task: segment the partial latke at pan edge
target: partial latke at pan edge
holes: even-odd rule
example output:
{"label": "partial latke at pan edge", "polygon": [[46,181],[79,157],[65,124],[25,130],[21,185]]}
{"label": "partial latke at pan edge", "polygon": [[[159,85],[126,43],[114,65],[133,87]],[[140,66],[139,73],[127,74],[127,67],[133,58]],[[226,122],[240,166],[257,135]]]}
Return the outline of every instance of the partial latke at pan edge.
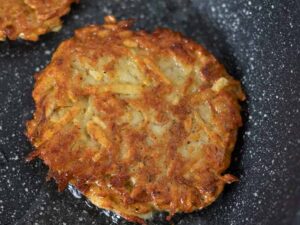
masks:
{"label": "partial latke at pan edge", "polygon": [[177,33],[167,29],[158,29],[151,33],[130,30],[131,20],[117,21],[110,15],[103,26],[93,25],[76,30],[74,37],[63,42],[56,51],[50,64],[37,75],[33,96],[36,105],[35,118],[27,123],[27,135],[36,149],[29,158],[40,157],[49,167],[49,177],[54,177],[61,191],[70,182],[96,205],[116,212],[129,220],[141,223],[154,211],[168,211],[171,216],[178,212],[191,212],[211,204],[221,192],[225,184],[237,180],[231,174],[223,174],[230,163],[230,157],[236,141],[237,130],[242,124],[240,113],[239,101],[245,98],[239,82],[230,77],[221,64],[201,46]]}
{"label": "partial latke at pan edge", "polygon": [[11,40],[15,40],[19,38],[32,41],[37,41],[40,35],[44,34],[48,32],[60,30],[61,26],[61,22],[60,17],[66,14],[70,11],[70,5],[75,2],[79,3],[79,0],[49,0],[45,1],[35,0],[0,0],[0,41],[3,41],[7,38]]}

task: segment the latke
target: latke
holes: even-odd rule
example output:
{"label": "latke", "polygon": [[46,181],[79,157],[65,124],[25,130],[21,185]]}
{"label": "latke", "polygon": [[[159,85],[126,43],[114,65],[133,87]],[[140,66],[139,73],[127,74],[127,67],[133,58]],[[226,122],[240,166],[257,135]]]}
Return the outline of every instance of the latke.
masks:
{"label": "latke", "polygon": [[245,99],[239,82],[233,79],[209,52],[196,43],[169,29],[157,29],[152,33],[131,30],[132,20],[124,20],[117,22],[113,16],[107,16],[104,25],[91,25],[75,31],[75,36],[61,44],[54,54],[50,64],[37,75],[33,95],[36,106],[34,117],[27,125],[27,135],[36,149],[28,158],[40,157],[49,168],[49,177],[55,179],[61,191],[70,183],[78,189],[96,206],[114,211],[129,220],[141,223],[155,211],[166,211],[171,216],[178,212],[191,212],[211,204],[221,192],[225,184],[237,180],[234,176],[224,173],[230,163],[230,157],[236,141],[237,131],[242,124],[239,101]]}
{"label": "latke", "polygon": [[60,17],[66,14],[70,11],[70,6],[73,2],[77,2],[80,0],[48,0],[44,1],[38,0],[0,0],[0,41],[3,41],[7,38],[11,40],[15,40],[19,38],[32,41],[37,41],[40,34],[44,34],[51,31],[56,31],[60,30],[61,26],[61,22]]}

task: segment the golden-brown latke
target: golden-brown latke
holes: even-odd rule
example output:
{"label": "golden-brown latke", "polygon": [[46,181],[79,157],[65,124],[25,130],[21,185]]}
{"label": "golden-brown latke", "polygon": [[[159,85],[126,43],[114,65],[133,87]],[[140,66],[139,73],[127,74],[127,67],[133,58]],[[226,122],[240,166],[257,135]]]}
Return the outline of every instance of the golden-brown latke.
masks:
{"label": "golden-brown latke", "polygon": [[0,0],[0,42],[7,38],[11,40],[16,40],[17,38],[21,38],[27,40],[34,41],[38,40],[39,35],[52,31],[58,31],[61,27],[61,22],[60,17],[66,14],[70,11],[70,5],[74,2],[79,2],[79,0],[11,0]]}
{"label": "golden-brown latke", "polygon": [[155,211],[167,211],[172,215],[178,212],[190,212],[205,207],[214,201],[222,190],[225,183],[237,180],[233,175],[223,173],[230,163],[230,156],[236,140],[237,131],[241,124],[239,101],[245,98],[239,82],[233,79],[216,60],[213,56],[198,44],[168,29],[158,29],[152,33],[130,30],[131,20],[116,21],[114,17],[108,15],[103,26],[93,25],[77,30],[74,37],[63,42],[55,53],[50,64],[36,76],[36,82],[33,95],[36,105],[34,119],[28,122],[27,134],[36,149],[29,158],[40,157],[49,167],[49,176],[55,179],[61,191],[69,183],[73,184],[95,205],[116,212],[129,220],[141,223]]}

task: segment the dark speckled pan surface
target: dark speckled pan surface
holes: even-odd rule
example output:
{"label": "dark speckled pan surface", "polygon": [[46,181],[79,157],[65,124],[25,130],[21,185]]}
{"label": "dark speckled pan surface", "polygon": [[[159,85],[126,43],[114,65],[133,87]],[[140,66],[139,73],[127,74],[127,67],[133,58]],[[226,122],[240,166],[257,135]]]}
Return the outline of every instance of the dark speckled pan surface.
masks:
{"label": "dark speckled pan surface", "polygon": [[[78,193],[66,190],[62,193],[58,192],[54,183],[44,181],[47,169],[39,160],[26,164],[24,158],[32,149],[24,135],[24,122],[31,118],[34,107],[31,96],[34,81],[33,74],[46,66],[53,52],[61,41],[73,35],[74,29],[92,23],[102,23],[105,15],[112,14],[119,18],[137,18],[137,28],[150,30],[158,26],[169,27],[181,32],[202,44],[212,52],[226,67],[233,76],[241,80],[248,97],[247,102],[243,105],[245,126],[241,131],[230,171],[240,178],[240,182],[227,186],[222,196],[212,205],[203,211],[174,216],[173,221],[176,225],[300,225],[300,53],[300,0],[251,0],[247,1],[231,0],[171,0],[167,1],[149,0],[81,0],[81,4],[73,7],[72,12],[64,18],[64,28],[58,33],[43,35],[38,43],[32,43],[21,41],[0,43],[0,225],[89,225],[130,224],[111,213],[93,207]],[[164,225],[163,215],[157,215],[150,225]]]}

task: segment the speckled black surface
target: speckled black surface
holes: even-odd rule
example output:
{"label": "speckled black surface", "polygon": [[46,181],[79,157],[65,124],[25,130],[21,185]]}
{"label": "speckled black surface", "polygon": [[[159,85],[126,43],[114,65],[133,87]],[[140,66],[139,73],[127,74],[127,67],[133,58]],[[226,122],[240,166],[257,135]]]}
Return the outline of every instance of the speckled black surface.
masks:
{"label": "speckled black surface", "polygon": [[[210,207],[202,211],[186,215],[179,215],[174,218],[174,224],[183,225],[246,225],[250,224],[273,225],[300,225],[300,93],[300,1],[262,0],[241,1],[235,0],[171,0],[167,1],[117,0],[81,0],[81,4],[74,7],[71,13],[64,18],[64,28],[58,33],[44,35],[38,43],[29,43],[21,41],[0,43],[0,224],[31,225],[52,225],[128,224],[122,219],[88,205],[84,199],[75,198],[68,189],[62,193],[57,192],[54,182],[45,183],[46,168],[39,160],[26,165],[24,158],[32,149],[23,134],[25,121],[31,118],[34,107],[31,97],[33,82],[33,74],[47,65],[53,51],[62,40],[72,36],[74,29],[90,23],[102,23],[104,14],[113,14],[118,18],[138,18],[137,27],[151,29],[157,26],[166,26],[181,32],[203,44],[223,62],[232,75],[241,80],[249,98],[244,105],[245,126],[241,132],[239,141],[234,156],[234,161],[231,172],[240,177],[241,181],[226,188],[222,197]],[[164,224],[158,215],[151,225]]]}

